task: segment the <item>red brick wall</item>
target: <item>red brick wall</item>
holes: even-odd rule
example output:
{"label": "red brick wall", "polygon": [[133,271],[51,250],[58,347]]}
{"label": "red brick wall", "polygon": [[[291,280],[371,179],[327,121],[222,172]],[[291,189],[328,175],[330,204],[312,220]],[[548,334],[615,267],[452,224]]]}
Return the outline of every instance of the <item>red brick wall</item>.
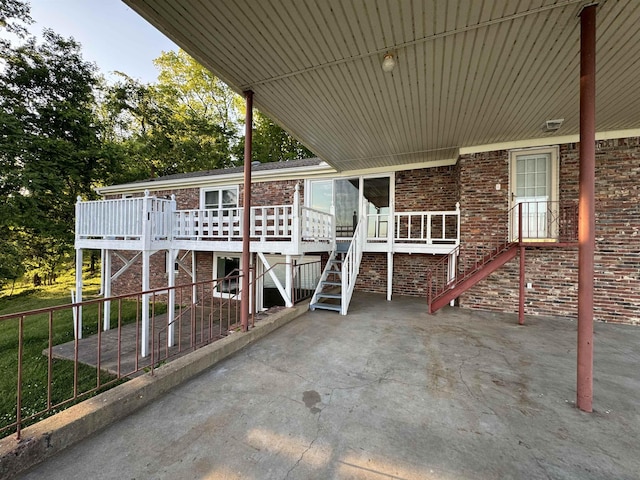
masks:
{"label": "red brick wall", "polygon": [[[288,181],[266,182],[254,183],[251,187],[252,204],[257,206],[274,205],[288,205],[293,204],[294,193],[296,184],[300,183],[300,189],[299,187],[301,202],[303,201],[304,182],[297,180],[286,180]],[[240,204],[242,206],[244,189],[242,184],[240,187]]]}
{"label": "red brick wall", "polygon": [[[595,256],[594,317],[598,320],[613,322],[640,323],[640,174],[640,138],[598,141],[596,153],[596,252]],[[464,249],[482,244],[505,231],[507,223],[506,214],[508,206],[508,152],[502,151],[460,157],[461,239],[463,247],[460,261],[464,264]],[[526,253],[526,281],[531,282],[533,288],[526,291],[526,314],[577,316],[577,248],[564,249],[528,249]],[[518,306],[518,258],[460,297],[460,305],[464,307],[515,312]],[[577,199],[578,193],[579,160],[577,144],[567,144],[560,147],[560,200]],[[495,191],[495,183],[502,183],[501,191]]]}
{"label": "red brick wall", "polygon": [[427,273],[433,264],[439,260],[440,256],[421,254],[395,254],[393,261],[393,295],[406,295],[424,297],[426,303]]}
{"label": "red brick wall", "polygon": [[360,272],[356,281],[356,290],[364,291],[374,293],[378,293],[386,295],[387,289],[387,253],[364,253],[362,259],[360,267]]}
{"label": "red brick wall", "polygon": [[454,210],[459,197],[458,190],[458,166],[446,166],[427,169],[419,169],[397,172],[395,183],[395,208],[397,212],[436,210]]}

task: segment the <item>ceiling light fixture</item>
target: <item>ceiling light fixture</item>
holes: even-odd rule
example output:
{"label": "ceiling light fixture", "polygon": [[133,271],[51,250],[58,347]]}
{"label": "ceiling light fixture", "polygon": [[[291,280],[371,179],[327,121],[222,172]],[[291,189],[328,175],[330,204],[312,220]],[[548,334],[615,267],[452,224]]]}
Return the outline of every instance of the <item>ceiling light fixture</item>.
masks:
{"label": "ceiling light fixture", "polygon": [[396,61],[393,54],[389,53],[387,53],[386,55],[385,53],[382,63],[382,70],[385,72],[390,72],[394,69],[396,65]]}

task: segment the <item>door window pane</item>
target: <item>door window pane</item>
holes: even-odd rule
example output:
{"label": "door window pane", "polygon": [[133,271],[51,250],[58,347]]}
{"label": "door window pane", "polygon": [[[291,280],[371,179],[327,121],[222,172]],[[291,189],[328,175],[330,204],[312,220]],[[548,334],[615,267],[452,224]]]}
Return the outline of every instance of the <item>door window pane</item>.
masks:
{"label": "door window pane", "polygon": [[331,208],[333,192],[331,180],[325,180],[321,181],[312,181],[310,187],[310,205],[312,209],[318,210],[326,213],[330,213],[330,208]]}
{"label": "door window pane", "polygon": [[358,220],[359,186],[359,178],[353,179],[340,179],[334,181],[335,195],[336,227],[336,233],[338,237],[349,237],[353,235]]}
{"label": "door window pane", "polygon": [[368,227],[367,238],[386,238],[388,231],[390,207],[390,196],[389,192],[390,186],[390,181],[389,177],[384,177],[380,178],[367,178],[363,180],[363,196],[368,205]]}

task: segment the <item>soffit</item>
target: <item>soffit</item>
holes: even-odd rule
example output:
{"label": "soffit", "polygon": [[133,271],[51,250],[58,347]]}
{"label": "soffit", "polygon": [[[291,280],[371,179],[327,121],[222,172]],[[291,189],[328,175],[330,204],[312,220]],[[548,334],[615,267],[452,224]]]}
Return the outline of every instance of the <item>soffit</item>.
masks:
{"label": "soffit", "polygon": [[[538,138],[555,135],[541,132],[545,119],[566,119],[557,135],[572,135],[579,132],[579,13],[585,0],[488,0],[378,1],[220,0],[124,0],[238,92],[253,89],[256,107],[268,114],[323,159],[340,171],[429,162],[440,164],[456,158],[460,148]],[[598,131],[640,128],[640,57],[640,3],[636,0],[600,0],[597,15],[597,127]],[[397,66],[391,73],[382,72],[381,61],[386,51],[396,54]]]}

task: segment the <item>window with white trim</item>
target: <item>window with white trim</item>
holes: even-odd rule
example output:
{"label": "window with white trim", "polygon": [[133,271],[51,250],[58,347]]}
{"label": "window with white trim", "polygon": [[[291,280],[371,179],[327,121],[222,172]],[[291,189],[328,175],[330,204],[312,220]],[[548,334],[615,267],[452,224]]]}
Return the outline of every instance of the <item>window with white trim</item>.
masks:
{"label": "window with white trim", "polygon": [[239,286],[240,254],[234,253],[221,253],[215,252],[213,259],[213,280],[220,280],[215,286],[213,296],[230,297],[234,297],[241,298],[238,292],[240,285]]}
{"label": "window with white trim", "polygon": [[200,205],[202,209],[221,209],[238,208],[238,186],[226,186],[224,187],[212,187],[202,188],[200,194]]}

